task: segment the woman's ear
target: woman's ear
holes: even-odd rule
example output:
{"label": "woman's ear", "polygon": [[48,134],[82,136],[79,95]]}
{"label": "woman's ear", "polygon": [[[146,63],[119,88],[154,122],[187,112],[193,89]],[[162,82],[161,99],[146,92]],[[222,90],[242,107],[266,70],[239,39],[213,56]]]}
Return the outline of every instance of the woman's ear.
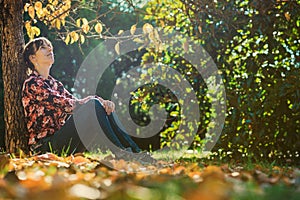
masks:
{"label": "woman's ear", "polygon": [[31,55],[30,54],[29,59],[31,62],[32,63],[34,63],[35,59],[35,55]]}

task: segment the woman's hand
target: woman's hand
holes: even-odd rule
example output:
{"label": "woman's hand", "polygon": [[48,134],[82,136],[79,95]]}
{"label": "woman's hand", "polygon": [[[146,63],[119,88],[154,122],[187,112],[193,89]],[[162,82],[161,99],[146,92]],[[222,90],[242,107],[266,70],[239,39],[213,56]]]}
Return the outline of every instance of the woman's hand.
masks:
{"label": "woman's hand", "polygon": [[108,115],[109,115],[113,112],[115,111],[115,106],[114,102],[113,102],[109,100],[102,100],[101,102]]}
{"label": "woman's hand", "polygon": [[90,95],[92,96],[88,96],[82,99],[76,100],[81,104],[83,104],[87,102],[91,99],[95,98],[99,100],[102,104],[104,108],[108,115],[109,115],[113,112],[115,111],[115,105],[112,101],[108,100],[105,100],[100,97],[96,95]]}

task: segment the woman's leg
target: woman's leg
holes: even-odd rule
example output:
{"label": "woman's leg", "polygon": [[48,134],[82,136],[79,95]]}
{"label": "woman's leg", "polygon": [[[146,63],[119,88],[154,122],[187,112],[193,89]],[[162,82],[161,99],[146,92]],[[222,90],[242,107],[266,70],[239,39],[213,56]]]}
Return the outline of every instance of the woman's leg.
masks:
{"label": "woman's leg", "polygon": [[[120,122],[119,122],[116,114],[114,113],[107,115],[107,114],[104,108],[100,102],[101,101],[95,100],[95,105],[97,117],[99,122],[102,128],[109,124],[109,129],[113,130],[112,131],[113,133],[112,135],[116,136],[118,139],[120,143],[121,141],[122,146],[126,147],[130,147],[134,152],[140,152],[141,150],[136,143],[132,140],[130,136],[119,127],[120,126]],[[110,133],[111,131],[104,131],[106,130],[103,131],[107,134],[105,135],[111,135]],[[106,123],[102,124],[100,123],[104,122]],[[116,122],[117,120],[118,122],[118,123]]]}
{"label": "woman's leg", "polygon": [[129,147],[135,152],[139,154],[132,154],[128,152],[117,149],[114,151],[110,148],[117,158],[132,160],[137,160],[144,163],[149,163],[153,164],[157,161],[153,158],[151,156],[148,152],[141,152],[141,150],[136,143],[132,140],[130,136],[120,128],[121,124],[118,120],[117,116],[115,114],[107,115],[107,114],[101,103],[97,100],[95,100],[95,105],[97,118],[100,124],[104,122],[105,122],[105,124],[100,126],[103,128],[107,125],[109,125],[109,129],[113,129],[113,132],[107,133],[105,134],[111,134],[118,137],[123,146],[128,147]]}
{"label": "woman's leg", "polygon": [[120,127],[123,127],[116,114],[117,113],[112,113],[112,114],[108,116],[108,118],[113,129],[116,134],[124,146],[128,146],[132,148],[133,152],[140,152],[142,151],[139,147],[132,139],[127,132],[123,131],[124,130]]}
{"label": "woman's leg", "polygon": [[42,153],[51,151],[58,153],[65,153],[70,154],[78,152],[82,152],[88,150],[93,150],[97,148],[104,149],[109,149],[113,152],[119,151],[119,149],[126,149],[126,147],[131,147],[133,151],[140,152],[140,148],[136,144],[130,137],[129,135],[120,129],[115,121],[117,115],[113,114],[108,116],[105,110],[102,105],[97,99],[93,99],[82,105],[78,108],[72,116],[68,119],[63,127],[53,135],[46,138],[41,141],[43,145],[36,149],[36,152],[42,152]]}
{"label": "woman's leg", "polygon": [[[125,149],[117,137],[114,133],[110,125],[108,119],[102,116],[100,126],[99,128],[99,120],[95,114],[93,118],[93,113],[95,113],[95,101],[91,100],[85,104],[81,105],[59,130],[53,135],[45,138],[39,141],[40,146],[33,151],[39,153],[54,152],[60,154],[62,153],[71,154],[75,153],[100,149],[102,150],[106,150],[111,147],[110,142],[122,149]],[[115,146],[113,149],[117,149]]]}

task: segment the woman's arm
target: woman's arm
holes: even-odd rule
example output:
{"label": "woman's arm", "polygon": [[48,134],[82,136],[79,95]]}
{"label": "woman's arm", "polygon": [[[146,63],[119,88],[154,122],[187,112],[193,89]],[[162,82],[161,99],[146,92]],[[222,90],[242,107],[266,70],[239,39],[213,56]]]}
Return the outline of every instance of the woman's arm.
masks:
{"label": "woman's arm", "polygon": [[91,99],[98,99],[100,101],[107,113],[109,115],[113,112],[115,111],[115,105],[112,101],[108,100],[104,100],[104,99],[96,95],[90,95],[92,96],[88,96],[82,99],[80,99],[78,100],[79,104],[83,104],[87,102]]}
{"label": "woman's arm", "polygon": [[48,109],[52,109],[59,108],[65,112],[68,113],[72,113],[76,106],[77,101],[73,96],[69,96],[62,92],[53,89],[47,85],[46,85],[44,81],[39,79],[32,79],[25,83],[24,87],[23,94],[24,99],[26,99],[32,103],[30,104],[37,104],[38,106],[42,106]]}
{"label": "woman's arm", "polygon": [[84,104],[88,102],[89,100],[94,99],[98,99],[101,103],[105,109],[108,115],[109,115],[113,112],[115,111],[115,105],[112,101],[108,100],[104,100],[104,99],[96,95],[90,95],[84,98],[80,99],[78,99],[72,95],[72,94],[68,92],[70,91],[65,90],[65,93],[76,100],[79,104]]}

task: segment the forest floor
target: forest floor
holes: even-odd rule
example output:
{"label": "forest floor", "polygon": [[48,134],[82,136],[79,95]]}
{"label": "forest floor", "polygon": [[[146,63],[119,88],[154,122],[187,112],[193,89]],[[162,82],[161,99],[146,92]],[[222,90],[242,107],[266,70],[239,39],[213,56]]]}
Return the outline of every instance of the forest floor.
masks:
{"label": "forest floor", "polygon": [[153,154],[160,161],[153,165],[145,164],[135,161],[116,160],[112,156],[93,154],[79,154],[71,156],[58,156],[51,153],[41,155],[28,157],[20,155],[18,157],[5,154],[0,155],[0,200],[13,199],[48,200],[103,199],[122,200],[132,199],[151,200],[162,200],[166,199],[175,200],[216,200],[235,199],[239,200],[282,199],[295,200],[300,198],[300,168],[295,166],[280,166],[273,163],[240,163],[236,161],[229,162],[219,161],[213,161],[189,155],[173,161],[167,154],[163,156]]}

